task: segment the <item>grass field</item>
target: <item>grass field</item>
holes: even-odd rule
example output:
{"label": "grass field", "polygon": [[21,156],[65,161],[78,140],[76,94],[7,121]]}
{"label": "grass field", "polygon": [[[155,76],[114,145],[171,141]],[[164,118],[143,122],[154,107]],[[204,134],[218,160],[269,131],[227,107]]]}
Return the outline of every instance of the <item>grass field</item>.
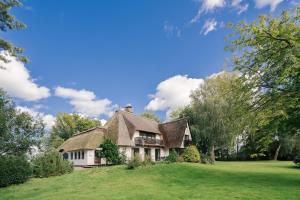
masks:
{"label": "grass field", "polygon": [[223,200],[230,199],[268,199],[272,200],[279,199],[300,199],[300,169],[295,168],[292,162],[217,162],[214,166],[208,165],[183,163],[173,164],[161,164],[153,166],[143,167],[136,170],[126,170],[124,166],[91,169],[83,171],[79,171],[63,176],[44,179],[32,179],[24,184],[0,189],[0,199],[11,200],[17,199],[20,200],[53,200],[66,199],[70,200],[85,199],[97,200],[104,199],[159,199],[163,200],[174,199],[219,199]]}

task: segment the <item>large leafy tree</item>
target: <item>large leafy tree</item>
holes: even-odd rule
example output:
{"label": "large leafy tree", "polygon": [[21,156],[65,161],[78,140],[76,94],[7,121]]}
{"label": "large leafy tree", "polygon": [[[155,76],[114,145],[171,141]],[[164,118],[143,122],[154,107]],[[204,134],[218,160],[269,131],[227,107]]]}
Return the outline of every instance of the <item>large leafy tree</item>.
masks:
{"label": "large leafy tree", "polygon": [[235,91],[239,90],[233,90],[238,81],[237,74],[224,72],[220,74],[205,80],[203,84],[191,94],[192,104],[180,112],[182,116],[188,117],[193,139],[203,154],[210,154],[212,160],[214,163],[215,157],[214,152],[216,148],[229,150],[233,147],[233,143],[236,136],[242,134],[246,128],[246,118],[240,114],[243,112],[242,107],[238,103],[240,98]]}
{"label": "large leafy tree", "polygon": [[[1,32],[5,32],[8,30],[15,30],[22,29],[26,28],[26,25],[19,21],[10,13],[11,9],[15,7],[19,7],[23,4],[18,0],[0,0],[0,30]],[[23,62],[27,62],[27,59],[23,56],[21,54],[23,51],[23,49],[15,46],[10,42],[2,38],[0,38],[0,51],[4,51],[8,52],[11,56],[13,56],[17,58]],[[7,58],[5,56],[1,55],[0,54],[0,59],[6,62],[8,62]]]}
{"label": "large leafy tree", "polygon": [[30,152],[34,146],[39,146],[41,141],[40,140],[44,133],[44,125],[41,119],[34,118],[29,114],[25,112],[21,112],[16,109],[14,104],[10,97],[2,90],[0,90],[0,155],[6,155],[10,154],[14,155],[18,155]]}
{"label": "large leafy tree", "polygon": [[75,134],[79,132],[81,132],[97,126],[101,126],[101,122],[99,120],[86,118],[81,116],[77,114],[59,113],[56,117],[55,123],[50,133],[50,137],[47,145],[51,147],[57,147],[65,140],[66,140],[71,137]]}
{"label": "large leafy tree", "polygon": [[153,120],[159,123],[160,123],[160,118],[157,116],[152,112],[145,112],[141,114],[140,115],[140,116]]}
{"label": "large leafy tree", "polygon": [[300,117],[300,27],[300,6],[294,9],[285,11],[278,17],[266,16],[260,16],[259,20],[250,23],[242,22],[236,25],[231,25],[234,31],[233,38],[230,44],[227,48],[237,53],[233,58],[234,67],[241,73],[240,79],[244,88],[251,88],[253,99],[251,102],[250,110],[260,116],[261,121],[258,125],[259,132],[266,137],[272,136],[278,140],[279,142],[274,158],[276,158],[282,142],[288,137],[293,137],[300,134],[300,125],[299,121]]}

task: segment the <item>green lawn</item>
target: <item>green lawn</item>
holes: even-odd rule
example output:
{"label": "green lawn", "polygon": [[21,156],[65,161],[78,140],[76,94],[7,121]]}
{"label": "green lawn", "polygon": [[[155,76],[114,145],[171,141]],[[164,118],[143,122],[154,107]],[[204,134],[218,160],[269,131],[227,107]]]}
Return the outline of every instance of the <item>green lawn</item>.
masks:
{"label": "green lawn", "polygon": [[163,200],[174,199],[219,199],[223,200],[228,199],[268,199],[272,200],[277,199],[300,199],[300,169],[294,168],[293,163],[289,162],[218,162],[213,166],[209,165],[181,163],[175,164],[161,164],[153,166],[145,167],[135,170],[126,170],[123,166],[91,169],[83,171],[79,171],[63,176],[44,179],[32,179],[24,184],[0,189],[0,199],[10,200],[17,199],[21,200],[32,199],[42,200],[65,199],[73,200],[80,199],[140,199],[159,199]]}

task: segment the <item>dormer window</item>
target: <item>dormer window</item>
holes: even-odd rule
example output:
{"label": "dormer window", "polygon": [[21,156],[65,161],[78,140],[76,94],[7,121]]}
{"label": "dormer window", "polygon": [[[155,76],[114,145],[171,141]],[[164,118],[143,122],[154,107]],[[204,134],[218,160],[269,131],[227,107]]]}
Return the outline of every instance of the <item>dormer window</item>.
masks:
{"label": "dormer window", "polygon": [[152,133],[140,131],[140,135],[139,133],[140,137],[142,137],[144,139],[155,139],[155,133]]}
{"label": "dormer window", "polygon": [[184,138],[184,140],[189,140],[189,135],[185,135]]}

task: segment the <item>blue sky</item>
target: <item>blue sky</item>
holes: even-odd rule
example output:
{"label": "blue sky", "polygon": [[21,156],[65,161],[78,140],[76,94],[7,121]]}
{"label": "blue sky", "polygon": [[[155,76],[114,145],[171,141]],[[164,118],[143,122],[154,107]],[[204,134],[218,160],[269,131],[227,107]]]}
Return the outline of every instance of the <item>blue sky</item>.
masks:
{"label": "blue sky", "polygon": [[225,68],[226,59],[230,59],[230,53],[223,51],[226,44],[224,38],[230,32],[223,25],[229,22],[237,22],[241,20],[252,21],[259,15],[265,13],[278,14],[284,9],[294,7],[298,1],[280,0],[206,0],[202,1],[186,0],[143,1],[139,0],[121,1],[110,1],[82,0],[75,1],[61,0],[57,1],[43,0],[24,1],[24,7],[12,10],[14,14],[29,27],[25,30],[8,32],[1,35],[26,50],[24,54],[30,59],[30,63],[25,66],[15,60],[8,65],[7,69],[15,69],[10,72],[0,72],[0,84],[15,100],[18,106],[33,113],[39,113],[49,121],[53,121],[53,117],[59,112],[77,112],[93,118],[107,119],[116,108],[131,103],[137,113],[143,112],[145,108],[157,112],[163,119],[172,110],[187,104],[189,92],[200,84],[204,78],[219,72]]}

